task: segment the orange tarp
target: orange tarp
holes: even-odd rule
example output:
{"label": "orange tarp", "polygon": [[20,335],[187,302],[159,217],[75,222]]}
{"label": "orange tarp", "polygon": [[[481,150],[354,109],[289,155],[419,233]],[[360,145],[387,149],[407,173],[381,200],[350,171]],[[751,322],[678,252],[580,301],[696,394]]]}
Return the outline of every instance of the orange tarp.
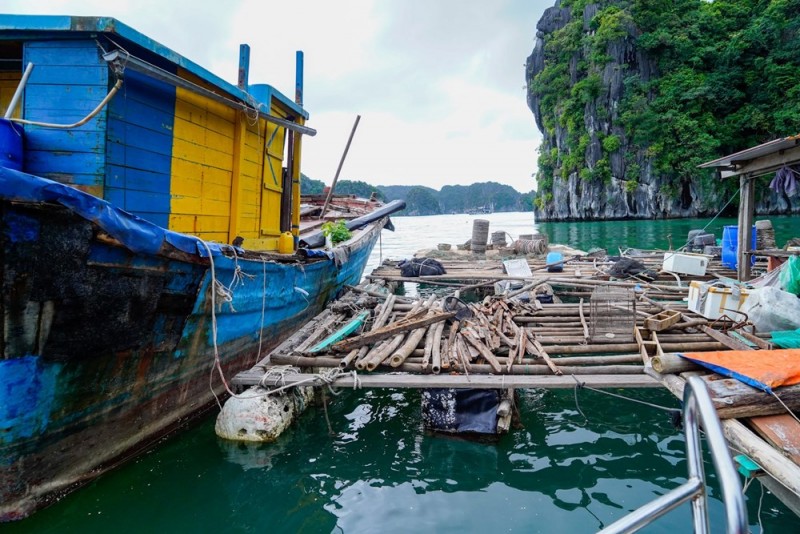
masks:
{"label": "orange tarp", "polygon": [[775,350],[763,350],[741,351],[731,350],[725,351],[694,353],[679,353],[680,356],[695,362],[723,375],[732,377],[758,388],[768,391],[775,387],[796,384],[800,383],[800,349],[777,349]]}

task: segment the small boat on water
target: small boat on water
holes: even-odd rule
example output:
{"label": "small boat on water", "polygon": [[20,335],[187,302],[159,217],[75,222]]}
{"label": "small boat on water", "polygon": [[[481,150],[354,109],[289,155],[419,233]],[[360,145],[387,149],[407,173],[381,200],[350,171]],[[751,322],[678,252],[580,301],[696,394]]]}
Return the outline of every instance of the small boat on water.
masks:
{"label": "small boat on water", "polygon": [[[207,409],[227,390],[227,378],[256,362],[262,352],[275,347],[309,318],[317,314],[345,284],[358,284],[368,258],[390,214],[405,204],[340,198],[300,200],[301,137],[316,133],[304,124],[309,115],[302,106],[302,55],[298,53],[297,98],[292,101],[271,86],[248,84],[249,47],[242,45],[238,85],[229,84],[196,64],[112,18],[0,15],[0,107],[7,115],[0,122],[0,272],[2,276],[0,368],[0,520],[21,519],[128,458]],[[351,236],[327,251],[321,225],[344,218]]]}

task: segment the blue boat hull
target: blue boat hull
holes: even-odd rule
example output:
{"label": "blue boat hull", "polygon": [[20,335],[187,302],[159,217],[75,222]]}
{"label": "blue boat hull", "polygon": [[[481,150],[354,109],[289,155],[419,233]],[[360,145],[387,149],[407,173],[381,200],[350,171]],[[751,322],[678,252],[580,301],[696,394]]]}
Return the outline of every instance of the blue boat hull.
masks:
{"label": "blue boat hull", "polygon": [[[326,305],[345,284],[357,284],[386,218],[360,231],[333,260],[280,262],[260,254],[212,251],[191,254],[174,247],[162,246],[159,253],[133,251],[121,236],[65,206],[39,202],[18,202],[4,194],[1,207],[3,350],[0,360],[0,519],[19,519],[131,456],[214,403],[215,395],[225,394],[224,379],[248,367]],[[223,376],[214,367],[217,360]]]}

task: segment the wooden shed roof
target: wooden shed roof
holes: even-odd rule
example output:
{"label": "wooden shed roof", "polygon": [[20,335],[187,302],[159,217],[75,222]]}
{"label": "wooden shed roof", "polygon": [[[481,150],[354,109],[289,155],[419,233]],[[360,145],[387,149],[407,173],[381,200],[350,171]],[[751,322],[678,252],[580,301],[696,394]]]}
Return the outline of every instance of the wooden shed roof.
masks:
{"label": "wooden shed roof", "polygon": [[745,174],[755,177],[775,171],[785,165],[792,165],[800,163],[800,134],[778,139],[711,161],[701,164],[700,168],[718,168],[722,178],[734,177]]}

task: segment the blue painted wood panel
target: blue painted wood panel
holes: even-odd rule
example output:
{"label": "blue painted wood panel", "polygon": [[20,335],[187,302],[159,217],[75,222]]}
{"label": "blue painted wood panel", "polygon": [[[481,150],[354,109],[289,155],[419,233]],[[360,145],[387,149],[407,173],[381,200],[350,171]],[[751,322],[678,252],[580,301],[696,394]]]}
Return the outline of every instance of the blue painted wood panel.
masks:
{"label": "blue painted wood panel", "polygon": [[[24,95],[24,118],[35,121],[68,124],[81,119],[94,109],[109,92],[109,72],[93,39],[76,40],[31,41],[24,44],[23,63],[31,62],[35,64]],[[94,119],[80,129],[70,130],[57,130],[29,125],[25,126],[27,147],[24,164],[25,171],[62,182],[87,186],[99,193],[103,185],[105,170],[105,134],[107,109],[103,109]]]}
{"label": "blue painted wood panel", "polygon": [[82,145],[86,147],[87,152],[94,153],[102,153],[105,149],[104,143],[105,139],[105,132],[102,130],[83,128],[91,128],[91,125],[86,125],[82,128],[69,130],[47,129],[43,128],[37,131],[36,136],[26,137],[25,142],[27,150],[48,151],[64,151],[69,150],[76,144]]}
{"label": "blue painted wood panel", "polygon": [[107,157],[110,164],[140,169],[159,173],[163,176],[169,178],[169,172],[164,170],[170,168],[171,161],[171,157],[167,155],[159,154],[121,143],[116,142],[107,144]]}
{"label": "blue painted wood panel", "polygon": [[114,202],[127,211],[165,228],[169,225],[172,136],[174,120],[175,89],[168,85],[128,70],[125,74],[123,90],[109,105],[107,142],[106,146],[108,163],[105,180],[107,189],[106,199]]}
{"label": "blue painted wood panel", "polygon": [[102,59],[102,51],[93,39],[61,39],[55,38],[49,41],[29,41],[25,43],[26,50],[36,55],[40,62],[34,65],[93,66],[106,63]]}
{"label": "blue painted wood panel", "polygon": [[[105,169],[105,154],[92,152],[59,152],[31,150],[26,150],[25,163],[27,172],[49,178],[52,175],[77,174],[103,176]],[[71,181],[67,183],[75,183]]]}
{"label": "blue painted wood panel", "polygon": [[128,146],[132,146],[150,152],[163,155],[171,155],[172,136],[145,128],[138,125],[115,119],[112,117],[108,125],[108,139],[109,143],[119,143]]}

